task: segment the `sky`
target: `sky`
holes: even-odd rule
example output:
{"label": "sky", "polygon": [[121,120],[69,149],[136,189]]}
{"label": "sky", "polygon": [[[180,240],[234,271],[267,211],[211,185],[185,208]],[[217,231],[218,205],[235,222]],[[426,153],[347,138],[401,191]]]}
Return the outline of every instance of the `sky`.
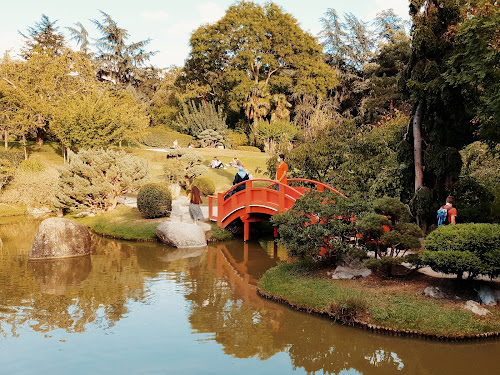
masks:
{"label": "sky", "polygon": [[[0,54],[3,55],[6,50],[11,50],[11,54],[16,55],[23,40],[18,31],[26,33],[27,28],[40,21],[42,13],[47,15],[51,21],[56,20],[60,31],[69,36],[65,27],[70,27],[80,21],[92,37],[96,38],[100,36],[90,20],[95,19],[102,20],[99,10],[109,13],[120,27],[129,31],[129,43],[152,38],[148,50],[159,51],[149,62],[156,67],[165,68],[173,65],[182,66],[190,51],[189,40],[191,33],[202,24],[215,22],[223,16],[226,10],[236,0],[104,0],[86,0],[79,2],[70,2],[66,0],[19,0],[2,3],[2,16],[0,22]],[[322,29],[320,20],[329,7],[335,9],[339,15],[350,11],[361,20],[371,21],[379,11],[392,8],[402,19],[408,19],[408,0],[274,0],[274,2],[296,18],[303,29],[316,36]],[[255,3],[265,4],[268,0],[254,0]],[[74,45],[69,46],[76,49]]]}

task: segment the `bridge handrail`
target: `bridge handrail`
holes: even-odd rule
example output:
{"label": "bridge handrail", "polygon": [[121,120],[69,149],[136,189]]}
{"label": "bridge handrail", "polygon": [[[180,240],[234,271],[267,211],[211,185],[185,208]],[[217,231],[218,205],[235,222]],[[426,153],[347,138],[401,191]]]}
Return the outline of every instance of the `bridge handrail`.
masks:
{"label": "bridge handrail", "polygon": [[[223,195],[224,196],[229,192],[239,186],[245,184],[247,189],[248,187],[247,183],[251,184],[250,188],[252,188],[253,182],[257,182],[261,181],[268,182],[272,182],[272,184],[266,187],[262,187],[267,189],[275,185],[283,186],[285,189],[289,189],[296,193],[300,195],[302,195],[302,193],[298,190],[293,187],[286,184],[280,182],[276,180],[260,178],[258,178],[254,179],[246,180],[235,185],[234,185],[223,193],[218,193]],[[212,197],[216,198],[218,197],[214,196]]]}
{"label": "bridge handrail", "polygon": [[[321,182],[308,179],[296,178],[291,178],[286,180],[289,182],[303,182],[310,183],[316,185],[316,190],[321,191],[325,191],[323,190],[327,189],[345,198],[347,198],[348,197],[334,188],[326,184],[322,183]],[[271,184],[266,188],[270,188],[275,184]]]}
{"label": "bridge handrail", "polygon": [[[271,182],[272,184],[266,187],[262,187],[262,189],[269,189],[270,187],[275,185],[282,186],[282,190],[285,192],[292,192],[301,197],[303,193],[293,187],[275,180],[262,178],[258,178],[254,179],[246,180],[237,184],[232,186],[229,189],[222,193],[218,193],[217,195],[209,195],[207,196],[209,204],[209,220],[217,220],[218,218],[213,213],[213,201],[215,200],[219,201],[220,197],[222,197],[222,201],[224,201],[224,197],[232,190],[241,185],[245,184],[245,189],[253,188],[253,182]],[[218,211],[217,215],[221,214]]]}

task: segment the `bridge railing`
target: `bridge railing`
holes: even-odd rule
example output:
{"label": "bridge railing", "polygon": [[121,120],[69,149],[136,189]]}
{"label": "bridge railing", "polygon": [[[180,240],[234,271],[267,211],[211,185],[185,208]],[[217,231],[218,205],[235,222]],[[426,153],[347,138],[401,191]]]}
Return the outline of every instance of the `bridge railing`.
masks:
{"label": "bridge railing", "polygon": [[[279,198],[278,207],[283,208],[284,206],[284,198],[287,196],[293,199],[297,199],[304,194],[303,192],[296,188],[274,180],[257,178],[255,179],[247,180],[233,186],[229,189],[222,193],[218,193],[216,197],[212,195],[208,196],[209,210],[209,220],[217,221],[225,216],[224,207],[224,203],[230,200],[232,195],[228,196],[229,194],[240,186],[244,185],[245,189],[234,193],[235,195],[246,190],[247,194],[252,190],[259,189],[266,189],[276,191],[272,187],[276,186],[280,193]],[[214,200],[217,204],[217,213],[214,212]],[[263,186],[255,186],[256,183],[261,183],[257,185],[265,185]],[[268,183],[268,185],[262,184],[262,182]]]}
{"label": "bridge railing", "polygon": [[[291,179],[287,179],[288,183],[293,182],[291,183],[296,182],[300,183],[304,185],[313,185],[315,190],[322,192],[322,191],[329,190],[345,198],[347,198],[346,196],[337,190],[330,186],[320,182],[312,180],[299,178],[289,178]],[[292,186],[303,193],[302,194],[310,190],[310,188],[299,186]],[[270,188],[277,183],[277,181],[273,181],[275,182],[266,188]]]}

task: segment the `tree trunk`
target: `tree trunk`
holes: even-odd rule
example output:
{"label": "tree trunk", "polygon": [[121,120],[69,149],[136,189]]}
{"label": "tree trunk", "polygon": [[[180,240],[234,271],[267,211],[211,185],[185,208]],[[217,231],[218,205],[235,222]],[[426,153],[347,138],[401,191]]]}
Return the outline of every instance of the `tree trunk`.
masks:
{"label": "tree trunk", "polygon": [[45,130],[43,128],[39,127],[37,130],[37,133],[36,144],[38,147],[42,147],[44,143]]}
{"label": "tree trunk", "polygon": [[22,140],[22,144],[23,144],[25,160],[28,160],[26,139],[24,135],[23,134]]}
{"label": "tree trunk", "polygon": [[119,143],[119,148],[122,148],[122,141],[120,138]]}
{"label": "tree trunk", "polygon": [[413,119],[413,127],[414,149],[414,156],[415,178],[415,192],[416,192],[423,187],[423,177],[422,154],[422,142],[421,127],[422,115],[423,107],[421,102],[419,102]]}
{"label": "tree trunk", "polygon": [[5,130],[4,133],[4,141],[5,149],[8,149],[8,130]]}

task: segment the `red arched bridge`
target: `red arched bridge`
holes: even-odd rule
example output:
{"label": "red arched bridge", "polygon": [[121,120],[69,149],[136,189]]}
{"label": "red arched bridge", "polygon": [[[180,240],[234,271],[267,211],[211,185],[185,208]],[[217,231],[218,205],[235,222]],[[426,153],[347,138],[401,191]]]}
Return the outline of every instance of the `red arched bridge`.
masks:
{"label": "red arched bridge", "polygon": [[[310,190],[315,190],[319,191],[330,190],[344,197],[344,195],[335,189],[323,183],[311,180],[303,179],[288,179],[288,183],[295,185],[304,185],[302,186],[291,186],[274,180],[266,179],[254,179],[245,181],[233,186],[227,191],[216,196],[208,196],[209,210],[209,217],[211,221],[216,221],[219,227],[224,228],[236,219],[240,219],[244,225],[244,240],[249,240],[249,223],[256,222],[266,221],[275,214],[285,212],[292,207],[296,200]],[[244,190],[237,191],[242,188],[244,184]]]}

